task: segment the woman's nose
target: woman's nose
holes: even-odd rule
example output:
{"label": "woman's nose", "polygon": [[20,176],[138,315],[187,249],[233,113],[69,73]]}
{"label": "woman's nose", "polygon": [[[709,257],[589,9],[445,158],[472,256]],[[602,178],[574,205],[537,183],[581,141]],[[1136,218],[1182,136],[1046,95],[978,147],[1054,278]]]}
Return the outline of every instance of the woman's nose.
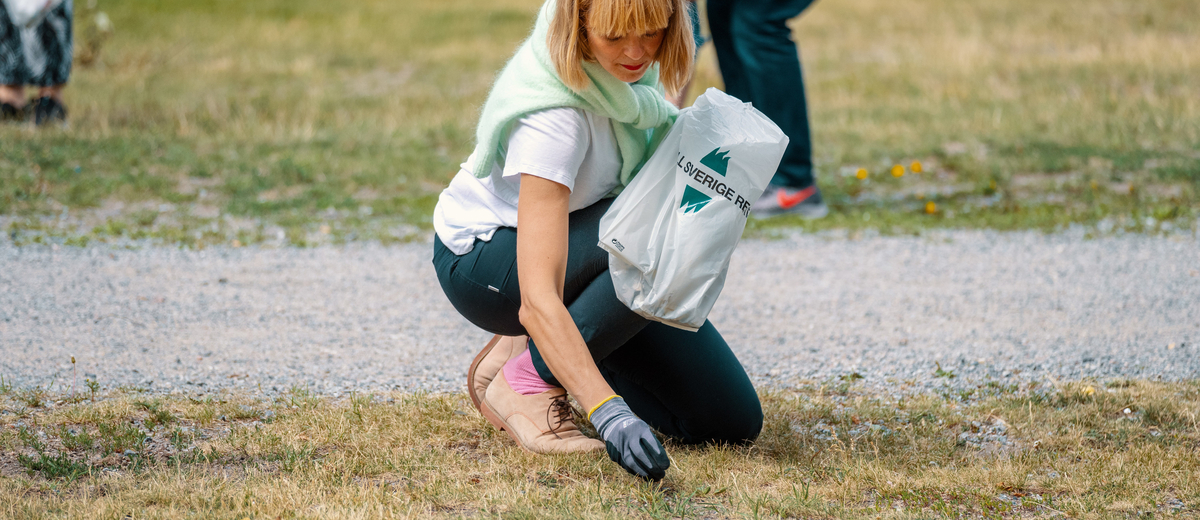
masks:
{"label": "woman's nose", "polygon": [[645,46],[640,42],[634,42],[626,46],[625,53],[629,58],[637,60],[641,59],[646,53]]}

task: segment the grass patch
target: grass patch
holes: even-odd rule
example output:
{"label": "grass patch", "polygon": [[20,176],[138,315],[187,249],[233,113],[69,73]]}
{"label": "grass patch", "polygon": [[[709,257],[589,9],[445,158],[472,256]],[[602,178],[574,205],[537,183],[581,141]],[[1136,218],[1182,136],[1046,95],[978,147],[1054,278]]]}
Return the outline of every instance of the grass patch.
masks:
{"label": "grass patch", "polygon": [[[1063,515],[1092,518],[1200,514],[1198,414],[1200,410],[1200,386],[1196,382],[1168,383],[1128,380],[1103,384],[1087,381],[1038,388],[984,383],[965,392],[941,395],[866,391],[848,379],[762,393],[766,421],[759,441],[748,447],[689,447],[667,444],[674,464],[663,483],[650,485],[627,475],[603,455],[529,456],[484,422],[461,394],[357,394],[341,401],[294,391],[267,402],[240,395],[160,396],[152,400],[113,391],[95,400],[29,409],[9,395],[0,400],[7,413],[0,414],[0,511],[11,517],[122,515],[273,517],[285,511],[297,516],[480,516],[626,518],[735,517],[762,518],[928,518],[934,516],[1002,518]],[[174,418],[168,425],[155,415],[165,412]]]}
{"label": "grass patch", "polygon": [[[117,29],[89,66],[77,66],[67,93],[71,127],[33,131],[13,124],[0,127],[0,227],[16,244],[150,241],[188,246],[269,244],[302,246],[363,240],[406,241],[427,233],[436,196],[471,150],[476,115],[495,74],[527,33],[540,0],[366,1],[343,5],[311,0],[265,0],[241,6],[215,0],[186,3],[108,0],[100,4]],[[750,222],[750,233],[771,234],[778,228],[873,230],[898,235],[932,228],[1059,229],[1077,223],[1101,234],[1118,231],[1159,232],[1194,229],[1200,209],[1200,112],[1192,87],[1200,81],[1191,56],[1200,36],[1186,21],[1200,17],[1200,5],[1184,0],[1151,2],[1018,0],[993,4],[931,0],[906,3],[855,0],[814,5],[794,26],[804,57],[820,185],[834,213],[814,223],[785,218]],[[721,83],[711,46],[702,52],[692,96]]]}

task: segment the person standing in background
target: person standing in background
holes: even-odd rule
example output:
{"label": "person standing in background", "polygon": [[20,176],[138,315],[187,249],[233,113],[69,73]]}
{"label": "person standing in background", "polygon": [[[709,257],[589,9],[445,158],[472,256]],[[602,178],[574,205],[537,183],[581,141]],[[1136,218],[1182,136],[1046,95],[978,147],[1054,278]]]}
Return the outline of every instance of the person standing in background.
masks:
{"label": "person standing in background", "polygon": [[808,113],[798,50],[786,22],[802,13],[814,0],[707,0],[707,12],[711,35],[724,81],[726,93],[751,103],[778,125],[789,138],[790,142],[771,184],[751,209],[753,215],[760,218],[784,214],[793,214],[810,219],[825,217],[829,210],[815,181]]}
{"label": "person standing in background", "polygon": [[[26,28],[15,25],[4,2],[0,0],[0,121],[25,121],[32,119],[38,126],[55,122],[65,123],[67,112],[61,95],[71,72],[73,49],[72,23],[73,11],[72,0],[64,0],[41,20]],[[37,97],[31,101],[26,100],[24,90],[26,85],[38,88]]]}

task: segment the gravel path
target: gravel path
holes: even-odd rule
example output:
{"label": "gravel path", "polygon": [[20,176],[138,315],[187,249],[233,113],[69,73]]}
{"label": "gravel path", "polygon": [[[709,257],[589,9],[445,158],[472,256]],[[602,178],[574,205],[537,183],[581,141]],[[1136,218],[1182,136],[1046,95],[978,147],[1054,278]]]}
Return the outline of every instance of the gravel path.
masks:
{"label": "gravel path", "polygon": [[[803,235],[772,241],[745,240],[735,256],[725,290],[711,316],[759,385],[792,385],[803,380],[825,380],[857,372],[868,385],[923,387],[1037,380],[1123,377],[1192,379],[1200,377],[1200,246],[1195,236],[1155,237],[1133,235],[1087,240],[1072,234],[1003,233],[958,231],[916,237],[851,239]],[[198,252],[167,249],[16,247],[0,238],[0,375],[18,387],[39,386],[68,390],[72,380],[71,356],[76,356],[79,381],[94,376],[104,387],[138,386],[161,392],[240,389],[271,394],[302,386],[330,396],[353,390],[460,391],[470,357],[490,336],[461,319],[444,298],[434,276],[427,244],[386,247],[371,245],[309,249],[212,249]],[[958,375],[955,379],[934,378],[935,364]]]}

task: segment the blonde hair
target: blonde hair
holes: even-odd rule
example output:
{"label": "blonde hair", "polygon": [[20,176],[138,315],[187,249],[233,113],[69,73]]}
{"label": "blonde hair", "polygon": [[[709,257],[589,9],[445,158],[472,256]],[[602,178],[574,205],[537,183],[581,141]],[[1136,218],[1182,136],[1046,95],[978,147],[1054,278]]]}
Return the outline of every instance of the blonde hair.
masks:
{"label": "blonde hair", "polygon": [[582,62],[594,60],[587,38],[588,26],[604,35],[620,35],[650,32],[665,28],[664,38],[655,58],[659,66],[660,80],[668,94],[675,95],[686,85],[691,75],[695,50],[691,23],[682,0],[557,0],[557,10],[548,30],[547,41],[551,59],[559,76],[568,87],[577,91],[587,87],[589,80],[582,68]]}

